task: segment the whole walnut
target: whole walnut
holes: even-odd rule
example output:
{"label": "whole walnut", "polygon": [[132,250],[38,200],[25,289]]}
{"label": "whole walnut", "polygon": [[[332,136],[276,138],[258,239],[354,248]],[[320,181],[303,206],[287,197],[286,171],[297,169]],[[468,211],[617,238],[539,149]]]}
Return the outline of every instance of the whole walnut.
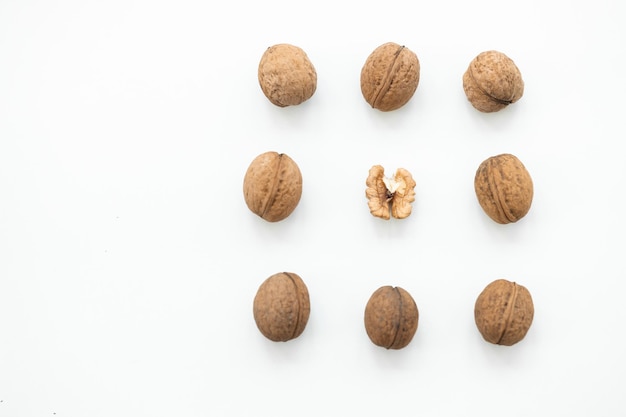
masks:
{"label": "whole walnut", "polygon": [[411,295],[405,290],[399,287],[383,286],[376,290],[371,296],[365,308],[364,320],[366,332],[370,339],[375,345],[389,349],[402,349],[410,343],[417,331],[419,315],[417,306]]}
{"label": "whole walnut", "polygon": [[463,76],[463,88],[468,99],[474,108],[484,113],[496,112],[519,100],[523,96],[524,84],[520,71],[512,59],[500,52],[492,50],[481,53],[472,60]]}
{"label": "whole walnut", "polygon": [[258,81],[263,92],[270,102],[280,107],[285,107],[300,104],[312,97],[316,90],[317,84],[317,73],[306,53],[299,47],[288,44],[278,44],[268,48],[263,54],[258,67]]}
{"label": "whole walnut", "polygon": [[379,165],[375,165],[369,171],[368,177],[366,180],[366,197],[368,200],[368,206],[372,215],[386,220],[390,219],[390,215],[398,219],[403,219],[409,216],[413,210],[411,204],[415,199],[415,194],[414,187],[417,185],[409,171],[403,168],[397,169],[394,177],[386,177],[384,174],[384,168]]}
{"label": "whole walnut", "polygon": [[264,336],[273,341],[289,341],[301,335],[307,324],[310,313],[310,302],[308,290],[301,277],[292,272],[281,272],[268,277],[260,286],[253,301],[253,314],[257,327]]}
{"label": "whole walnut", "polygon": [[420,77],[420,63],[416,54],[406,47],[392,42],[388,42],[376,48],[368,57],[361,71],[360,83],[363,96],[368,103],[374,108],[384,112],[395,110],[405,105],[413,96],[418,86]]}
{"label": "whole walnut", "polygon": [[529,291],[522,285],[503,279],[498,279],[487,285],[478,297],[475,303],[474,313],[476,326],[484,339],[489,342],[495,344],[509,346],[516,344],[525,337],[532,323],[534,315],[534,307],[532,298]]}
{"label": "whole walnut", "polygon": [[516,222],[525,216],[530,209],[532,203],[534,190],[531,177],[524,165],[516,156],[509,154],[500,154],[489,158],[482,162],[476,172],[474,182],[475,193],[481,206],[486,214],[497,223],[504,224]]}
{"label": "whole walnut", "polygon": [[278,222],[288,217],[296,208],[300,200],[302,192],[302,176],[297,164],[287,154],[270,151],[259,155],[251,162],[244,177],[243,188],[244,199],[249,209],[262,218],[270,222]]}

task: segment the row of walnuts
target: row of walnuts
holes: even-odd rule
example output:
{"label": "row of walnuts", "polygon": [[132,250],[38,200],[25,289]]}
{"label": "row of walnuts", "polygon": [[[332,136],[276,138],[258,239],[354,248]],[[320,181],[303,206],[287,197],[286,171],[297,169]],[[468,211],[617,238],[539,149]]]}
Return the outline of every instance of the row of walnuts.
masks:
{"label": "row of walnuts", "polygon": [[[308,288],[300,276],[293,272],[279,272],[268,277],[259,287],[253,302],[253,316],[259,330],[268,340],[285,342],[297,338],[305,329],[309,318],[311,306]],[[484,339],[492,344],[511,346],[522,340],[528,331],[532,322],[534,313],[532,298],[528,290],[523,286],[505,279],[498,279],[487,285],[477,298],[475,304],[475,322],[479,331]],[[375,345],[388,349],[402,349],[410,343],[417,331],[419,316],[419,310],[411,294],[403,288],[386,285],[377,289],[370,297],[366,304],[364,315],[364,324],[367,335]]]}
{"label": "row of walnuts", "polygon": [[[286,154],[270,151],[259,155],[251,162],[244,177],[243,190],[245,203],[252,212],[268,222],[277,222],[285,219],[296,209],[302,194],[302,175],[296,162]],[[513,154],[501,154],[485,159],[477,169],[474,180],[476,197],[484,212],[494,221],[500,224],[515,223],[528,213],[533,199],[533,182],[523,163]],[[367,59],[361,71],[361,88],[364,99],[374,108],[384,112],[395,110],[405,105],[415,93],[419,82],[420,64],[416,54],[404,46],[389,42],[377,47]],[[301,277],[292,272],[280,272],[269,277],[259,287],[253,303],[253,315],[258,328],[263,335],[274,341],[287,341],[298,337],[305,329],[310,313],[310,302],[308,290]],[[535,313],[530,292],[522,285],[500,278],[486,286],[475,301],[475,323],[483,338],[490,343],[510,346],[522,340],[529,329]],[[298,105],[312,97],[317,87],[317,73],[303,49],[289,44],[279,44],[266,49],[258,66],[258,78],[261,89],[270,102],[279,107]],[[523,93],[524,84],[519,69],[509,57],[499,51],[486,51],[475,57],[463,75],[463,89],[473,108],[486,113],[498,111],[520,99]],[[366,305],[364,319],[366,332],[373,344],[389,349],[401,349],[409,344],[417,330],[419,315],[417,305],[409,292],[399,287],[383,286],[373,293]],[[386,177],[383,166],[373,165],[368,174],[365,193],[371,215],[385,220],[407,218],[411,213],[416,183],[408,170],[399,167],[392,177]]]}
{"label": "row of walnuts", "polygon": [[[372,107],[384,112],[396,110],[402,107],[413,97],[420,80],[420,62],[416,54],[407,47],[392,42],[388,42],[376,48],[367,58],[361,70],[360,79],[361,90],[364,98]],[[305,52],[299,47],[288,44],[278,44],[268,48],[262,56],[258,69],[258,80],[263,92],[270,102],[280,107],[299,105],[313,96],[317,88],[317,72]],[[463,76],[463,88],[470,103],[478,110],[485,113],[496,112],[519,100],[523,96],[524,84],[520,72],[513,60],[500,51],[491,50],[480,53],[470,63]]]}
{"label": "row of walnuts", "polygon": [[[286,219],[297,207],[302,195],[302,174],[296,162],[286,154],[273,151],[268,151],[257,156],[250,164],[245,174],[243,186],[244,200],[251,211],[269,222],[276,222]],[[479,166],[474,177],[474,187],[478,202],[488,216],[497,223],[504,224],[517,222],[529,212],[534,194],[532,178],[522,162],[513,154],[500,154],[486,159]],[[409,171],[400,167],[391,178],[386,176],[382,165],[375,165],[368,171],[365,194],[370,212],[374,216],[388,221],[391,216],[397,219],[404,219],[412,213],[412,204],[415,200],[415,181]]]}

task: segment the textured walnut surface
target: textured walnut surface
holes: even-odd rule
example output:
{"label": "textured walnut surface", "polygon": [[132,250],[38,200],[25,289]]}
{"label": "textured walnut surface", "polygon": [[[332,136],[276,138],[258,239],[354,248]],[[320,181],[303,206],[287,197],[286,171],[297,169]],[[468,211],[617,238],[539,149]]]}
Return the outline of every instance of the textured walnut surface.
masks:
{"label": "textured walnut surface", "polygon": [[370,339],[375,345],[390,349],[402,349],[410,343],[417,331],[419,315],[417,306],[411,295],[405,290],[399,287],[383,286],[376,290],[371,296],[366,306],[364,317],[365,329]]}
{"label": "textured walnut surface", "polygon": [[488,158],[482,162],[477,170],[474,181],[475,192],[480,205],[488,216],[498,223],[503,224],[516,222],[525,216],[529,211],[532,203],[534,191],[532,179],[522,162],[515,156],[510,154],[501,154]]}
{"label": "textured walnut surface", "polygon": [[492,282],[483,290],[476,300],[474,313],[476,326],[485,340],[491,343],[508,346],[518,343],[525,337],[532,323],[534,315],[534,308],[532,298],[529,291],[522,285],[504,279],[500,279]]}
{"label": "textured walnut surface", "polygon": [[479,111],[488,113],[498,111],[517,101],[522,97],[524,89],[524,83],[519,69],[509,57],[498,51],[486,51],[481,53],[472,60],[463,76],[463,88],[470,103]]}
{"label": "textured walnut surface", "polygon": [[303,280],[297,274],[290,272],[282,272],[273,275],[266,279],[259,288],[253,302],[253,315],[258,328],[263,335],[273,341],[287,341],[298,337],[305,329],[310,313],[310,302],[308,290]]}
{"label": "textured walnut surface", "polygon": [[420,65],[417,55],[406,47],[390,42],[377,47],[368,57],[361,71],[361,90],[364,98],[372,107],[382,111],[392,111],[404,106],[414,94],[419,84],[420,72]]}
{"label": "textured walnut surface", "polygon": [[258,80],[261,88],[266,97],[274,104],[280,107],[299,105],[313,96],[317,87],[317,73],[306,53],[299,47],[288,44],[278,44],[268,48],[263,54],[258,67]]}
{"label": "textured walnut surface", "polygon": [[251,211],[269,222],[281,221],[290,215],[296,208],[300,200],[302,192],[302,175],[296,163],[286,154],[269,151],[258,156],[250,163],[244,178],[243,188],[244,200]]}

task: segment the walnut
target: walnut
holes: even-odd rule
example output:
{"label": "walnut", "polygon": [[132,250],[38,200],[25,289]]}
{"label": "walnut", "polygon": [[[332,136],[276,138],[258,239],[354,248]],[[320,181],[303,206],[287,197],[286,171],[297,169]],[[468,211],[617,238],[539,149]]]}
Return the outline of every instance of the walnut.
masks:
{"label": "walnut", "polygon": [[497,223],[506,224],[516,222],[525,216],[529,211],[532,203],[534,191],[533,183],[530,174],[522,163],[516,156],[509,154],[500,154],[486,159],[480,165],[475,175],[474,184],[475,192],[480,205],[488,216]]}
{"label": "walnut", "polygon": [[316,90],[317,84],[317,74],[315,69],[304,50],[299,47],[288,44],[278,44],[270,47],[263,54],[258,67],[258,81],[263,92],[270,102],[279,107],[284,107],[298,105],[312,97]]}
{"label": "walnut", "polygon": [[405,105],[414,94],[418,86],[420,77],[420,64],[417,55],[406,47],[392,42],[388,42],[376,48],[368,57],[361,71],[360,83],[363,96],[368,103],[374,108],[385,112],[395,110]]}
{"label": "walnut", "polygon": [[525,337],[532,323],[534,315],[533,301],[529,291],[522,285],[503,279],[498,279],[487,285],[476,300],[474,312],[476,325],[483,338],[488,342],[500,345],[510,346],[519,342]]}
{"label": "walnut", "polygon": [[372,215],[386,220],[390,219],[390,215],[397,219],[403,219],[407,217],[411,214],[412,208],[411,204],[415,199],[415,195],[414,188],[416,184],[411,175],[405,168],[398,168],[394,176],[390,178],[384,176],[384,168],[379,165],[375,165],[369,171],[369,175],[366,181],[367,188],[366,193],[369,208]]}
{"label": "walnut", "polygon": [[297,338],[304,331],[310,315],[310,300],[308,290],[303,280],[294,272],[281,272],[273,275],[266,279],[259,287],[253,302],[253,316],[259,330],[264,336],[273,341],[287,341]]}
{"label": "walnut", "polygon": [[251,211],[268,222],[278,222],[288,217],[296,209],[302,194],[302,176],[297,164],[286,154],[269,151],[259,155],[252,161],[247,170],[244,178],[243,187],[244,200]]}
{"label": "walnut", "polygon": [[366,306],[364,317],[365,328],[369,338],[375,345],[390,349],[402,349],[408,345],[417,331],[419,316],[417,305],[411,295],[401,287],[382,286],[372,294]]}
{"label": "walnut", "polygon": [[463,76],[463,87],[467,98],[474,108],[485,113],[496,112],[519,100],[523,96],[524,84],[520,71],[513,61],[503,53],[491,50],[481,53],[472,60]]}

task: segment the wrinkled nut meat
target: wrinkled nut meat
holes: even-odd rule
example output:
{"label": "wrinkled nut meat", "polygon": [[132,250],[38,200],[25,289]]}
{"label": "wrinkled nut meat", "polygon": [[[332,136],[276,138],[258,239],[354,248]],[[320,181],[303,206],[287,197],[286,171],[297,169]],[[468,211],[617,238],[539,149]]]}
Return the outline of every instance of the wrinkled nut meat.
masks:
{"label": "wrinkled nut meat", "polygon": [[297,164],[286,154],[270,151],[257,156],[249,166],[244,178],[243,189],[245,202],[251,211],[269,222],[277,222],[286,218],[294,211],[300,200],[302,192],[302,176]]}
{"label": "wrinkled nut meat", "polygon": [[383,286],[374,292],[367,303],[364,316],[365,329],[369,338],[375,345],[389,349],[402,349],[410,343],[417,331],[419,316],[417,305],[411,295],[405,290],[399,287]]}
{"label": "wrinkled nut meat", "polygon": [[265,337],[273,341],[288,341],[296,338],[302,334],[308,321],[310,313],[310,302],[308,290],[300,276],[291,272],[281,272],[271,276],[262,283],[257,292],[253,304],[253,311],[254,319],[259,330]]}
{"label": "wrinkled nut meat", "polygon": [[532,179],[522,162],[512,154],[501,154],[489,158],[482,162],[477,170],[474,181],[475,192],[480,205],[488,216],[497,223],[504,224],[517,222],[527,214],[531,206],[534,192]]}
{"label": "wrinkled nut meat", "polygon": [[360,83],[363,96],[367,102],[374,108],[384,112],[395,110],[405,105],[414,94],[418,86],[420,77],[420,65],[417,55],[406,47],[390,42],[377,47],[368,57],[361,71]]}
{"label": "wrinkled nut meat", "polygon": [[508,346],[516,344],[525,337],[532,323],[534,315],[534,308],[532,298],[529,291],[522,285],[503,279],[498,279],[489,284],[481,293],[476,300],[474,313],[476,325],[484,340],[493,344]]}
{"label": "wrinkled nut meat", "polygon": [[375,165],[369,171],[369,175],[366,181],[366,196],[368,200],[368,205],[372,215],[386,220],[390,219],[390,215],[397,219],[403,219],[407,217],[411,214],[412,208],[411,204],[415,199],[415,193],[414,188],[416,184],[411,175],[406,169],[402,168],[397,169],[395,176],[391,178],[385,177],[383,167],[379,165]]}
{"label": "wrinkled nut meat", "polygon": [[481,53],[472,60],[463,76],[463,87],[468,100],[479,111],[487,113],[496,112],[519,100],[523,96],[524,84],[520,71],[513,61],[503,53],[494,50]]}
{"label": "wrinkled nut meat", "polygon": [[270,102],[280,107],[298,105],[312,97],[316,90],[317,84],[317,73],[306,53],[299,47],[288,44],[278,44],[268,48],[263,54],[258,67],[258,81],[263,92]]}

